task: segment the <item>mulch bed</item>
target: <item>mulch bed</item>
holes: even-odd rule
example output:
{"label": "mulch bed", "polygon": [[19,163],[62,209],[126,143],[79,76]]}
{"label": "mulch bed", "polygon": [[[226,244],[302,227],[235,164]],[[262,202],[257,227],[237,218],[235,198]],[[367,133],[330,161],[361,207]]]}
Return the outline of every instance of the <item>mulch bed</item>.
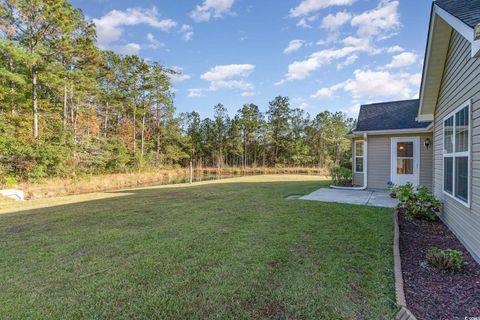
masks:
{"label": "mulch bed", "polygon": [[[407,302],[407,306],[418,319],[433,319],[437,320],[452,319],[466,319],[466,317],[480,317],[480,267],[450,230],[441,221],[431,222],[416,220],[407,220],[402,213],[399,213],[400,243],[400,250],[405,294]],[[468,265],[459,273],[445,272],[429,267],[422,266],[421,262],[426,261],[426,251],[431,245],[443,249],[454,249],[462,252]]]}

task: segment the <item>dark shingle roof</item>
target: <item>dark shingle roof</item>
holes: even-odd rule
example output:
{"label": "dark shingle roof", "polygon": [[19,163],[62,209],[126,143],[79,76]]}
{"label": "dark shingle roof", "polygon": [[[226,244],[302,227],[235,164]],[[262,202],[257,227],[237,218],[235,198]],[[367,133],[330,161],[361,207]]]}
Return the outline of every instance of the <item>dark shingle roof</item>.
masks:
{"label": "dark shingle roof", "polygon": [[476,25],[480,23],[480,0],[436,0],[435,2],[438,6],[459,19],[470,27],[474,29]]}
{"label": "dark shingle roof", "polygon": [[396,130],[401,129],[413,129],[426,128],[431,122],[417,122],[416,119],[419,106],[419,99],[407,100],[370,104],[361,106],[356,129],[354,131]]}

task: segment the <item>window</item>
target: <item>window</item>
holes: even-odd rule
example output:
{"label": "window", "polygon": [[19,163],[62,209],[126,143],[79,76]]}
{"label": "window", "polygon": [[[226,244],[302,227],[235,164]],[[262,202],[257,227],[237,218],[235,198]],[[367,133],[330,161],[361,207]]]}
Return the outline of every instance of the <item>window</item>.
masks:
{"label": "window", "polygon": [[362,141],[355,141],[354,146],[354,164],[355,172],[358,173],[363,173],[364,171],[364,156],[363,158],[364,152],[364,142]]}
{"label": "window", "polygon": [[413,170],[414,162],[414,142],[397,142],[397,174],[413,174],[414,168]]}
{"label": "window", "polygon": [[470,157],[470,118],[469,104],[459,107],[455,112],[444,119],[443,138],[443,191],[469,207],[469,193],[470,187],[469,183]]}

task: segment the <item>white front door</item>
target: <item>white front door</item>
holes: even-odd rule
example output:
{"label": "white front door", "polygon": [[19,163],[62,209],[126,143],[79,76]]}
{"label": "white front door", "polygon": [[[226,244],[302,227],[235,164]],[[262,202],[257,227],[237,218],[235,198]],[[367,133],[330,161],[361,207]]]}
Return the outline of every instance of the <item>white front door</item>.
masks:
{"label": "white front door", "polygon": [[392,138],[391,143],[391,179],[394,184],[401,185],[408,183],[412,183],[414,186],[418,186],[419,182],[419,154],[420,150],[419,147],[420,141],[419,137],[410,137],[406,138]]}

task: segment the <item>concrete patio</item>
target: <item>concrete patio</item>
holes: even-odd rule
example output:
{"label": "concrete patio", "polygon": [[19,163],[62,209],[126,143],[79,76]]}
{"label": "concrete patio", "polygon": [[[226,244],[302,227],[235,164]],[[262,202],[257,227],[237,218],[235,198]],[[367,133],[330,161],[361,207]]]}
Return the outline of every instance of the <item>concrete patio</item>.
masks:
{"label": "concrete patio", "polygon": [[380,190],[354,190],[344,189],[322,188],[298,199],[302,200],[306,200],[326,202],[331,202],[353,204],[372,206],[386,207],[393,208],[398,204],[398,200],[390,198],[388,191]]}

